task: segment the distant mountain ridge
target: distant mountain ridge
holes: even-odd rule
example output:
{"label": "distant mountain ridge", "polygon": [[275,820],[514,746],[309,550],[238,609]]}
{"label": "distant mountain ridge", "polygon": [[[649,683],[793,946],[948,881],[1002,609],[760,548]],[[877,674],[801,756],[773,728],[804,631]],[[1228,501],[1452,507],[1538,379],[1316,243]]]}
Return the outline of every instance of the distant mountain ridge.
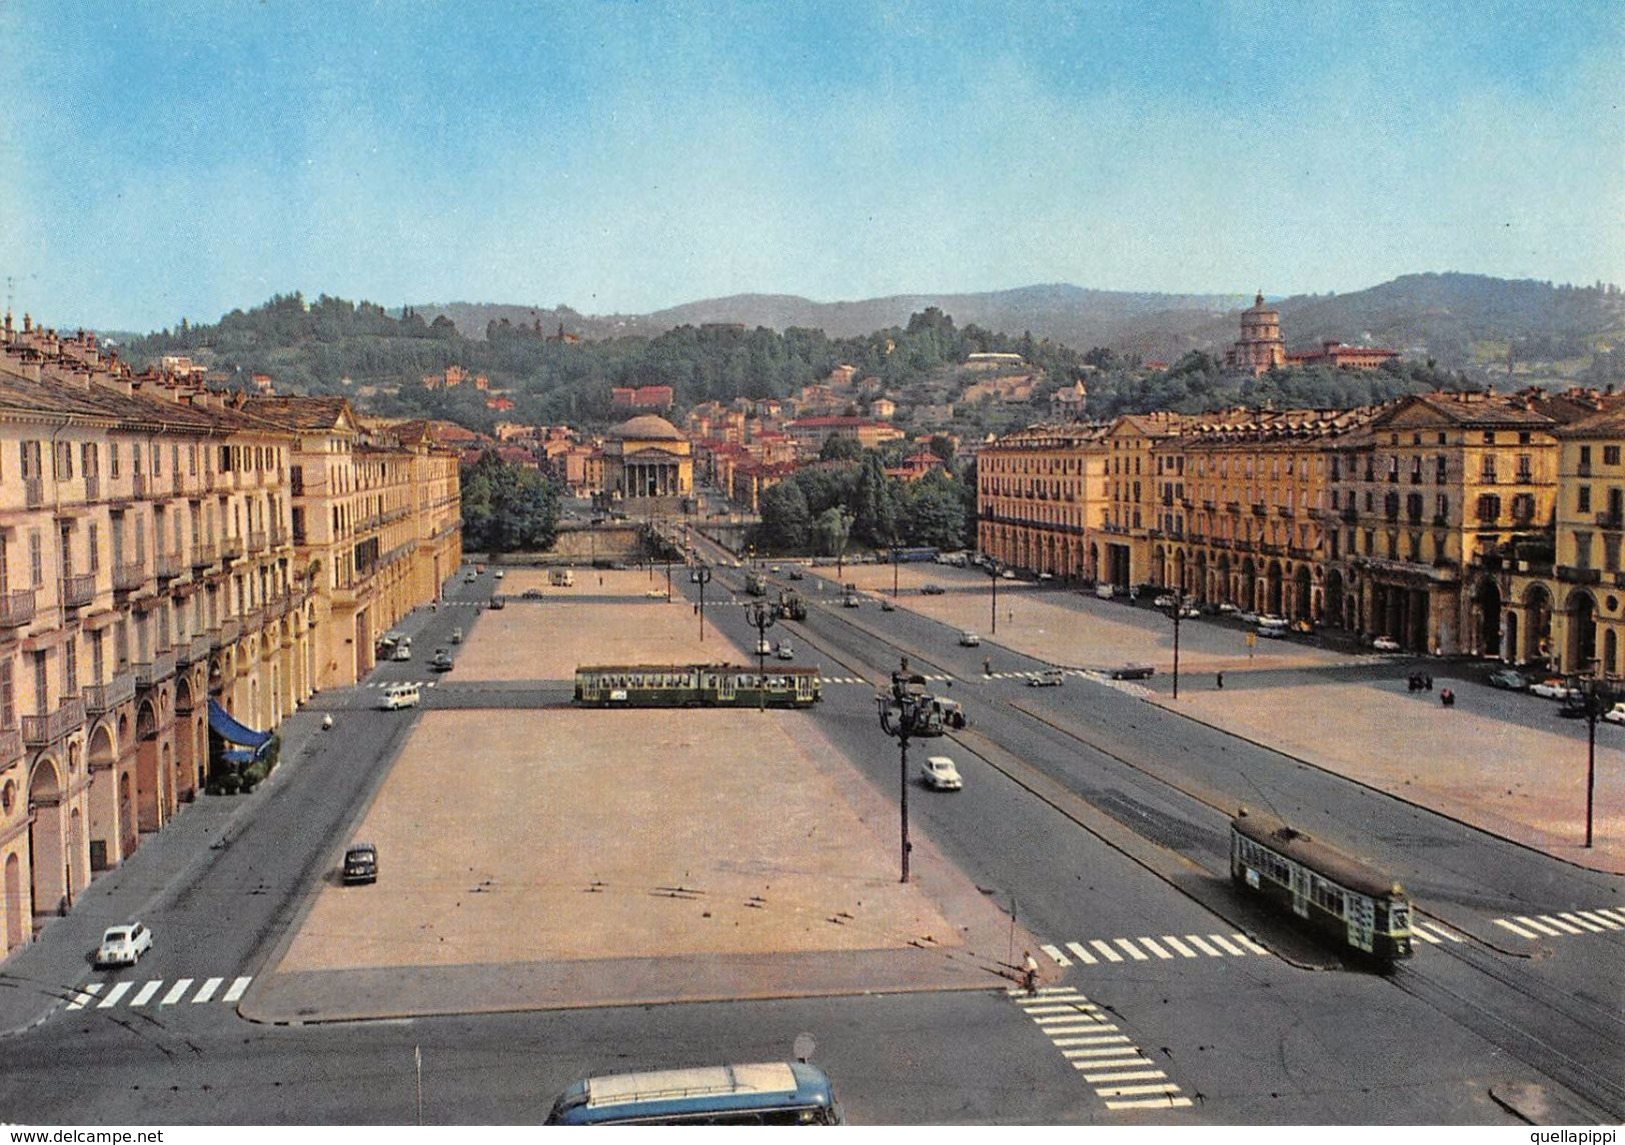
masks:
{"label": "distant mountain ridge", "polygon": [[[1147,360],[1173,361],[1193,349],[1218,355],[1237,337],[1239,311],[1252,303],[1252,294],[1175,294],[1104,291],[1057,283],[980,293],[896,295],[864,300],[822,303],[791,295],[747,294],[695,301],[644,315],[587,316],[572,309],[461,303],[413,306],[427,321],[444,314],[468,337],[483,337],[488,322],[505,320],[551,332],[560,327],[591,340],[628,335],[653,336],[677,326],[727,322],[783,330],[790,327],[819,328],[833,337],[855,337],[907,323],[910,315],[937,306],[961,327],[971,324],[1005,334],[1029,333],[1083,350],[1103,346]],[[1580,357],[1625,341],[1625,302],[1616,286],[1575,287],[1449,272],[1413,274],[1348,294],[1298,295],[1273,300],[1290,350],[1307,349],[1329,340],[1385,346],[1461,368],[1511,350],[1520,361]]]}

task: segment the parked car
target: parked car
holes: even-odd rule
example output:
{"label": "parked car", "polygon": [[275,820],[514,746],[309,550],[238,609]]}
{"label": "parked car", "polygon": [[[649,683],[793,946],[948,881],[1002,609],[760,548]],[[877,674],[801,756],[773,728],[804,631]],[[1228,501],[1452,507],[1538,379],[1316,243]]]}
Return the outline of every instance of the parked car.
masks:
{"label": "parked car", "polygon": [[945,756],[930,756],[921,765],[923,780],[926,786],[935,790],[957,791],[962,789],[962,779],[952,759]]}
{"label": "parked car", "polygon": [[756,644],[756,654],[759,656],[772,656],[774,653],[773,643],[764,637],[761,637]]}
{"label": "parked car", "polygon": [[1285,617],[1271,614],[1261,614],[1258,618],[1257,624],[1262,628],[1264,627],[1279,628],[1284,630],[1289,627],[1289,622]]}
{"label": "parked car", "polygon": [[1176,602],[1176,598],[1171,594],[1164,593],[1156,597],[1153,602],[1155,607],[1162,608],[1170,608],[1175,606]]}
{"label": "parked car", "polygon": [[1201,614],[1200,610],[1195,605],[1187,604],[1178,610],[1180,619],[1192,619],[1199,618]]}
{"label": "parked car", "polygon": [[370,843],[358,842],[350,846],[345,853],[342,870],[342,882],[347,885],[375,883],[378,871],[378,857],[376,845]]}
{"label": "parked car", "polygon": [[383,690],[378,705],[378,709],[390,711],[408,707],[418,707],[421,697],[419,685],[412,683],[399,683],[390,685]]}
{"label": "parked car", "polygon": [[1108,669],[1107,674],[1109,678],[1116,680],[1134,680],[1150,678],[1154,675],[1155,669],[1152,665],[1132,664],[1125,664]]}
{"label": "parked car", "polygon": [[1291,631],[1301,634],[1312,634],[1314,631],[1314,623],[1305,617],[1295,621],[1291,625]]}
{"label": "parked car", "polygon": [[1026,685],[1030,687],[1062,686],[1064,682],[1064,672],[1058,668],[1050,668],[1042,671],[1038,674],[1029,678]]}
{"label": "parked car", "polygon": [[495,579],[500,580],[504,579],[505,575],[505,570],[497,569],[494,574]]}
{"label": "parked car", "polygon": [[882,597],[880,601],[880,607],[883,612],[895,612],[896,606],[890,598]]}
{"label": "parked car", "polygon": [[1531,694],[1545,698],[1560,699],[1566,699],[1573,695],[1579,694],[1577,689],[1570,687],[1564,679],[1557,677],[1549,677],[1531,685],[1528,690]]}
{"label": "parked car", "polygon": [[441,673],[452,669],[453,661],[449,651],[443,648],[437,648],[430,661],[430,669]]}
{"label": "parked car", "polygon": [[800,568],[792,568],[788,574],[788,579],[792,581],[799,581],[804,579],[805,574]]}
{"label": "parked car", "polygon": [[534,599],[538,600],[543,599],[544,595],[541,589],[537,588],[531,588],[526,590],[521,594],[523,599]]}
{"label": "parked car", "polygon": [[1400,646],[1398,642],[1390,636],[1377,636],[1372,642],[1372,648],[1377,651],[1386,652],[1396,652],[1400,650]]}
{"label": "parked car", "polygon": [[464,638],[463,629],[459,627],[453,629],[450,638],[452,644],[458,644],[462,643]]}
{"label": "parked car", "polygon": [[927,583],[921,587],[920,591],[922,595],[941,595],[945,594],[945,589],[940,585],[933,583]]}
{"label": "parked car", "polygon": [[137,922],[106,928],[95,956],[96,967],[113,966],[134,966],[143,954],[150,950],[153,941],[151,932],[142,922]]}
{"label": "parked car", "polygon": [[1502,669],[1491,674],[1488,678],[1488,683],[1493,687],[1509,690],[1518,691],[1528,690],[1531,682],[1523,674],[1511,669]]}
{"label": "parked car", "polygon": [[644,596],[650,599],[664,599],[666,596],[666,590],[659,588],[651,588],[645,591]]}
{"label": "parked car", "polygon": [[1577,691],[1563,699],[1559,712],[1561,716],[1569,718],[1586,718],[1591,712],[1591,705],[1587,696]]}
{"label": "parked car", "polygon": [[501,610],[505,608],[505,597],[499,595],[495,595],[491,598],[489,607],[493,610]]}
{"label": "parked car", "polygon": [[1618,724],[1625,724],[1625,702],[1615,704],[1603,714],[1601,718],[1606,721]]}
{"label": "parked car", "polygon": [[1256,626],[1259,621],[1259,614],[1250,610],[1237,612],[1236,616],[1242,623]]}
{"label": "parked car", "polygon": [[1000,572],[1001,579],[1008,580],[1016,580],[1017,578],[1016,573],[1012,570],[1007,569]]}
{"label": "parked car", "polygon": [[1257,628],[1257,632],[1260,637],[1270,639],[1284,639],[1288,634],[1288,629],[1283,626],[1279,626],[1260,624]]}
{"label": "parked car", "polygon": [[776,657],[781,660],[793,660],[795,655],[791,641],[784,640],[779,642],[775,652]]}
{"label": "parked car", "polygon": [[958,641],[960,646],[971,647],[979,646],[980,642],[979,635],[973,631],[965,630],[960,633]]}
{"label": "parked car", "polygon": [[478,573],[470,569],[465,575],[464,579],[465,583],[476,583]]}
{"label": "parked car", "polygon": [[1109,600],[1114,598],[1115,593],[1115,587],[1112,583],[1106,582],[1100,582],[1095,587],[1095,594],[1097,598]]}
{"label": "parked car", "polygon": [[1227,602],[1219,602],[1216,607],[1217,612],[1222,615],[1238,614],[1239,610],[1235,603]]}

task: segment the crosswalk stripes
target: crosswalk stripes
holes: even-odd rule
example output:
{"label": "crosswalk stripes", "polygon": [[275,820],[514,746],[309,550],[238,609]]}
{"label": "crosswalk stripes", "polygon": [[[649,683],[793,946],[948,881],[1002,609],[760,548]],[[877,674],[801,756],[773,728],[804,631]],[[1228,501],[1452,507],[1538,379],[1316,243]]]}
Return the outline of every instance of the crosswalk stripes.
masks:
{"label": "crosswalk stripes", "polygon": [[364,683],[358,686],[365,688],[384,689],[404,684],[421,688],[434,688],[439,680],[411,681],[389,680],[383,680]]}
{"label": "crosswalk stripes", "polygon": [[1462,937],[1438,922],[1419,920],[1413,917],[1410,926],[1412,937],[1431,944],[1436,945],[1446,942],[1459,943],[1465,941]]}
{"label": "crosswalk stripes", "polygon": [[1144,1054],[1097,1005],[1071,987],[1049,987],[1031,994],[1018,990],[1008,993],[1102,1100],[1108,1110],[1189,1107],[1192,1103],[1159,1066]]}
{"label": "crosswalk stripes", "polygon": [[1521,938],[1536,940],[1549,937],[1563,937],[1625,929],[1625,908],[1593,908],[1531,916],[1527,915],[1493,919],[1493,924]]}
{"label": "crosswalk stripes", "polygon": [[1062,969],[1075,965],[1091,966],[1159,960],[1198,959],[1204,956],[1217,958],[1269,954],[1269,950],[1242,933],[1216,934],[1181,936],[1174,935],[1127,937],[1066,942],[1064,952],[1060,945],[1040,943],[1040,949]]}
{"label": "crosswalk stripes", "polygon": [[147,980],[136,990],[136,981],[130,980],[111,983],[91,982],[77,988],[65,1009],[71,1012],[93,1007],[98,1010],[117,1007],[122,1003],[132,1008],[150,1006],[167,984],[168,988],[156,1003],[159,1008],[181,1004],[203,1004],[213,1002],[235,1003],[241,999],[253,980],[251,975],[233,978],[222,994],[221,989],[228,980],[223,977],[207,977],[188,998],[188,992],[198,980],[184,977],[168,984],[163,980]]}

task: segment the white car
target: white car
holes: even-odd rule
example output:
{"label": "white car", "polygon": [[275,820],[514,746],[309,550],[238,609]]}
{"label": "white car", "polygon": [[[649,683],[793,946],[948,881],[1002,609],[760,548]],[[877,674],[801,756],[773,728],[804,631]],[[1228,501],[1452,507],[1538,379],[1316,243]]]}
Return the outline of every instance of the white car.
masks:
{"label": "white car", "polygon": [[1217,610],[1219,614],[1235,614],[1239,611],[1236,605],[1229,602],[1220,602],[1217,606]]}
{"label": "white car", "polygon": [[647,589],[644,595],[647,599],[664,599],[667,595],[666,590],[658,588]]}
{"label": "white car", "polygon": [[1155,607],[1162,608],[1174,607],[1176,600],[1172,594],[1161,594],[1155,598],[1153,603]]}
{"label": "white car", "polygon": [[505,574],[504,570],[499,569],[494,572],[495,579],[500,580],[504,579]]}
{"label": "white car", "polygon": [[1529,691],[1533,695],[1560,700],[1569,698],[1580,694],[1579,690],[1571,687],[1561,678],[1553,677],[1536,682],[1530,686]]}
{"label": "white car", "polygon": [[1625,702],[1615,704],[1601,716],[1603,720],[1620,724],[1625,724]]}
{"label": "white car", "polygon": [[1199,618],[1201,614],[1199,609],[1196,606],[1187,604],[1179,609],[1179,617],[1182,619],[1192,619]]}
{"label": "white car", "polygon": [[1372,648],[1377,651],[1390,652],[1396,652],[1400,650],[1400,644],[1394,639],[1387,636],[1377,636],[1372,643]]}
{"label": "white car", "polygon": [[1271,614],[1261,614],[1257,621],[1259,628],[1277,628],[1285,630],[1289,627],[1289,622],[1285,617]]}
{"label": "white car", "polygon": [[759,656],[771,656],[775,653],[772,643],[764,637],[759,639],[756,646],[756,654]]}
{"label": "white car", "polygon": [[969,647],[979,646],[980,642],[978,634],[972,631],[967,630],[960,633],[958,642],[960,646]]}
{"label": "white car", "polygon": [[398,683],[390,685],[383,690],[378,705],[379,709],[389,711],[398,710],[402,708],[419,706],[421,698],[420,686],[415,683]]}
{"label": "white car", "polygon": [[931,756],[921,764],[922,778],[926,786],[935,790],[956,791],[962,789],[962,779],[952,759],[945,756]]}
{"label": "white car", "polygon": [[95,966],[132,966],[152,947],[152,934],[140,921],[108,928],[105,932],[95,957]]}
{"label": "white car", "polygon": [[778,659],[783,660],[793,660],[795,654],[791,642],[787,640],[779,642],[775,654]]}

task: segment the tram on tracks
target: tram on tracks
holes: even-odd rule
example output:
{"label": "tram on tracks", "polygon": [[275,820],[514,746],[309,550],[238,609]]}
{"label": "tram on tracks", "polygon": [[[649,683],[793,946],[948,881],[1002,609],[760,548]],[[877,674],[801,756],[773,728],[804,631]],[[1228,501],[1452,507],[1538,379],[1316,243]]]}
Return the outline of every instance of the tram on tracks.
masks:
{"label": "tram on tracks", "polygon": [[820,701],[820,675],[817,667],[779,666],[765,669],[725,664],[702,665],[622,665],[578,667],[575,674],[574,703],[591,707],[747,707],[806,708]]}
{"label": "tram on tracks", "polygon": [[1397,961],[1412,956],[1411,905],[1401,885],[1386,875],[1271,816],[1258,814],[1243,807],[1231,822],[1231,876],[1236,885],[1289,910],[1309,928],[1375,962],[1384,972],[1391,971]]}

